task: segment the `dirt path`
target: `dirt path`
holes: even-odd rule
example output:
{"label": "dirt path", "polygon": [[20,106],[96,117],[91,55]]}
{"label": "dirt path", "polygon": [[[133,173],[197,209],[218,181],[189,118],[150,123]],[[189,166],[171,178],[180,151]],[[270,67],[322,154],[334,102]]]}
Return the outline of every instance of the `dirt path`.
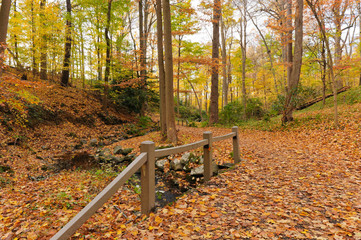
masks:
{"label": "dirt path", "polygon": [[[343,131],[304,130],[297,132],[270,132],[248,131],[241,132],[241,147],[244,161],[235,169],[214,178],[204,187],[184,196],[174,206],[161,210],[139,226],[149,230],[143,234],[158,238],[213,239],[241,238],[266,239],[361,239],[361,201],[360,154],[357,142],[359,135]],[[191,130],[194,135],[197,130]]]}

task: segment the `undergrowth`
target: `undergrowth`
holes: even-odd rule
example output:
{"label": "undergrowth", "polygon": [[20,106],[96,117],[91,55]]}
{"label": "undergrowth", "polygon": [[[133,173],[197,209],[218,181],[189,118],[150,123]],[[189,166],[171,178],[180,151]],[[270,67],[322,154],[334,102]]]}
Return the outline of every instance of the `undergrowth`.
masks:
{"label": "undergrowth", "polygon": [[[236,125],[242,129],[246,129],[266,131],[284,131],[296,129],[301,127],[305,127],[313,129],[323,128],[324,129],[330,129],[334,128],[333,123],[334,118],[333,111],[334,97],[330,97],[325,100],[325,105],[323,105],[322,101],[302,110],[294,112],[294,121],[284,124],[281,121],[281,115],[273,116],[266,115],[261,119],[249,119],[244,121],[240,121],[236,124],[232,123],[218,125],[225,127],[229,127]],[[338,103],[338,110],[340,118],[340,128],[342,128],[342,117],[348,115],[349,112],[357,112],[359,108],[356,104],[361,103],[361,87],[357,87],[349,90],[338,95],[337,101]]]}

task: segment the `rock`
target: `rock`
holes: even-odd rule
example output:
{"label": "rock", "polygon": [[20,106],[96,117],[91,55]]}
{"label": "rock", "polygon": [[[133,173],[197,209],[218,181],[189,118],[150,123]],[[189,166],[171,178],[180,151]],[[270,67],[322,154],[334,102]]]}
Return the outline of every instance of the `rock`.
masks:
{"label": "rock", "polygon": [[113,152],[113,154],[121,154],[123,150],[122,147],[123,146],[118,145],[120,146],[115,146]]}
{"label": "rock", "polygon": [[198,163],[201,164],[203,164],[204,163],[204,159],[202,155],[199,159]]}
{"label": "rock", "polygon": [[80,144],[84,145],[87,144],[87,140],[83,139],[81,139],[80,142]]}
{"label": "rock", "polygon": [[44,150],[47,150],[51,148],[45,145],[44,145],[40,147]]}
{"label": "rock", "polygon": [[201,166],[191,169],[191,171],[190,175],[193,176],[199,176],[204,174],[204,167],[202,164]]}
{"label": "rock", "polygon": [[111,152],[109,148],[105,148],[104,150],[100,151],[98,155],[101,156],[107,156],[111,155]]}
{"label": "rock", "polygon": [[163,170],[164,170],[166,162],[167,164],[168,162],[168,160],[167,159],[164,159],[156,161],[155,165],[158,169]]}
{"label": "rock", "polygon": [[131,155],[127,155],[123,157],[124,161],[133,161],[134,160],[136,155],[134,154],[129,154]]}
{"label": "rock", "polygon": [[218,165],[218,168],[221,169],[228,169],[232,167],[233,166],[235,165],[231,163],[225,163],[221,165]]}
{"label": "rock", "polygon": [[[193,176],[199,176],[204,175],[204,165],[201,165],[201,166],[191,169],[191,171],[190,175]],[[212,168],[213,174],[217,173],[218,171],[218,166],[217,164],[213,162],[212,164]]]}
{"label": "rock", "polygon": [[174,159],[174,160],[170,162],[170,165],[171,169],[176,170],[174,171],[182,170],[183,168],[183,164],[182,164],[180,159]]}
{"label": "rock", "polygon": [[217,173],[219,170],[218,166],[214,161],[212,164],[212,168],[213,174],[217,174]]}
{"label": "rock", "polygon": [[93,146],[97,146],[97,141],[98,143],[97,139],[91,139],[90,141],[90,145]]}
{"label": "rock", "polygon": [[184,154],[183,154],[180,160],[183,165],[185,165],[189,162],[191,155],[192,154],[188,152]]}
{"label": "rock", "polygon": [[122,154],[125,156],[126,156],[133,151],[133,148],[125,148],[127,149],[123,149],[121,153]]}
{"label": "rock", "polygon": [[185,172],[190,172],[191,170],[191,169],[188,164],[184,166],[183,169]]}

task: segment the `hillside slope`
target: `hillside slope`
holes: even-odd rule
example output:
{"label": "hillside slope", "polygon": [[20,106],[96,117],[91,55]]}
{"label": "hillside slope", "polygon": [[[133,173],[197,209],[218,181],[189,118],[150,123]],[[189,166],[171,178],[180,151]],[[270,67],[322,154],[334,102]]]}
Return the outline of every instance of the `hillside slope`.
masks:
{"label": "hillside slope", "polygon": [[82,128],[95,129],[101,127],[134,122],[135,118],[121,109],[117,109],[111,106],[105,110],[99,98],[94,94],[80,89],[69,87],[65,88],[56,83],[51,83],[44,81],[34,81],[22,80],[14,73],[6,73],[0,81],[0,135],[1,143],[13,141],[15,136],[30,137],[27,135],[38,131],[40,132],[46,127],[53,126],[55,132],[67,125],[72,125]]}

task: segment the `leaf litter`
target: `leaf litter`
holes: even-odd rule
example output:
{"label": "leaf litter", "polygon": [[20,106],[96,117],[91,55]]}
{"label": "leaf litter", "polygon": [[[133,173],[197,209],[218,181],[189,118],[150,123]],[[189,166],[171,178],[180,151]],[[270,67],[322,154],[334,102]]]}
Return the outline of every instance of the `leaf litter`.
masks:
{"label": "leaf litter", "polygon": [[[127,185],[123,186],[105,205],[75,233],[72,239],[264,239],[361,239],[361,158],[360,145],[361,135],[358,123],[359,116],[357,112],[350,117],[345,117],[340,129],[333,129],[327,121],[311,129],[306,127],[275,131],[240,130],[241,163],[229,170],[212,178],[209,182],[188,191],[173,203],[158,209],[148,217],[140,215],[140,199],[138,194]],[[0,235],[2,239],[49,239],[106,186],[115,177],[87,170],[66,170],[36,181],[29,180],[28,175],[39,174],[43,159],[36,158],[29,148],[38,151],[39,141],[43,144],[56,144],[57,134],[51,126],[45,128],[41,136],[34,136],[34,142],[27,147],[9,146],[1,153],[14,171],[1,173],[1,181],[7,181],[0,189]],[[200,140],[204,131],[212,131],[214,136],[228,134],[231,129],[213,128],[189,128],[179,126],[180,143],[185,144]],[[147,135],[120,141],[113,145],[119,144],[125,148],[134,148],[134,153],[139,153],[139,143],[146,140],[155,141],[157,146],[162,144],[159,132],[152,132]],[[230,139],[214,144],[214,159],[219,163],[231,162],[232,143]],[[82,131],[87,131],[71,123],[64,123],[67,128],[80,135]],[[43,156],[60,153],[62,148],[50,147],[50,150],[43,150]],[[112,131],[110,127],[101,131]]]}

